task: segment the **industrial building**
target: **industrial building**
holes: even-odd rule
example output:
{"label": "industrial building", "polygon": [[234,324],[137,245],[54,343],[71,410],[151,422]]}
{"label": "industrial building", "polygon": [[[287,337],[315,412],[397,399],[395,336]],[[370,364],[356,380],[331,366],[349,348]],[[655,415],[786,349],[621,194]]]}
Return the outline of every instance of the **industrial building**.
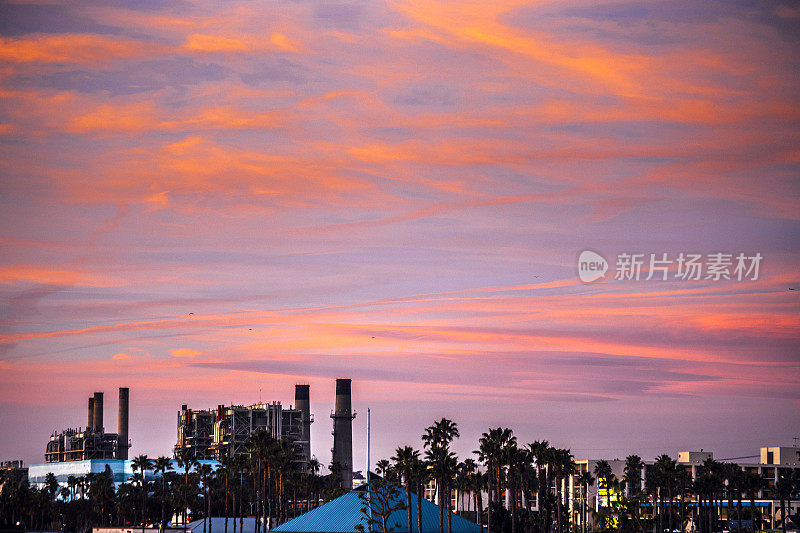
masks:
{"label": "industrial building", "polygon": [[[216,469],[220,457],[249,454],[246,443],[249,436],[258,429],[263,429],[276,439],[287,438],[294,446],[297,456],[296,464],[301,471],[305,469],[311,457],[310,426],[314,419],[310,412],[310,385],[298,384],[295,388],[295,404],[286,409],[278,402],[227,406],[219,405],[216,409],[194,410],[183,405],[178,417],[178,439],[173,451],[176,457],[185,448],[199,464],[208,464]],[[110,470],[115,486],[130,481],[133,475],[132,462],[128,458],[130,443],[128,435],[129,405],[129,389],[120,387],[118,433],[106,433],[103,420],[103,392],[97,392],[89,400],[87,427],[67,430],[52,435],[46,447],[44,463],[30,465],[29,480],[34,486],[43,486],[47,473],[53,473],[61,486],[65,486],[69,477],[78,477]],[[340,485],[347,490],[353,487],[352,422],[356,415],[351,406],[351,379],[336,379],[335,409],[330,413],[333,420],[333,461],[338,467]],[[14,462],[3,466],[18,467],[18,463]],[[152,471],[147,471],[147,477],[155,476]],[[177,462],[173,462],[173,469],[178,469]]]}
{"label": "industrial building", "polygon": [[68,429],[52,434],[46,446],[45,457],[45,462],[50,463],[71,461],[127,459],[130,446],[128,431],[129,407],[129,388],[119,388],[119,402],[118,433],[105,433],[104,420],[104,407],[103,392],[95,392],[93,397],[88,399],[88,416],[86,428]]}
{"label": "industrial building", "polygon": [[351,409],[351,379],[336,379],[335,409],[330,415],[333,420],[333,433],[334,441],[332,450],[332,465],[338,472],[341,488],[350,491],[353,487],[352,429],[352,421],[357,414]]}
{"label": "industrial building", "polygon": [[303,472],[311,458],[310,425],[314,420],[310,412],[309,393],[309,385],[302,384],[295,387],[295,405],[285,409],[280,402],[225,406],[219,404],[216,409],[194,410],[183,404],[178,415],[177,440],[172,452],[176,458],[186,449],[191,457],[198,460],[218,460],[224,457],[230,457],[248,454],[247,441],[251,434],[260,429],[265,431],[275,439],[288,439],[295,448],[297,465]]}

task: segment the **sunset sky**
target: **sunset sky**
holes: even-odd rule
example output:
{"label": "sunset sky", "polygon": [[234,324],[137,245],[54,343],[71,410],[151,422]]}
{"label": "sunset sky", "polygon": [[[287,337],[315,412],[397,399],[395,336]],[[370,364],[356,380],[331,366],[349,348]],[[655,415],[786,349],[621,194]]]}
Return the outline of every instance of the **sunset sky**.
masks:
{"label": "sunset sky", "polygon": [[[546,439],[584,459],[711,449],[721,458],[756,454],[760,445],[791,445],[800,428],[800,8],[793,2],[640,1],[502,2],[125,1],[20,1],[0,4],[0,459],[40,462],[51,431],[86,425],[85,401],[95,390],[106,393],[106,428],[116,428],[116,388],[131,387],[131,454],[168,455],[175,441],[177,411],[184,402],[194,408],[273,399],[292,404],[295,383],[311,383],[313,453],[329,464],[335,377],[353,378],[357,469],[363,457],[367,407],[372,410],[373,458],[388,457],[398,445],[418,445],[423,428],[444,415],[460,424],[462,437],[454,446],[463,458],[489,427],[511,427],[521,443]],[[762,255],[758,280],[676,279],[676,266],[662,279],[613,280],[617,253]],[[588,248],[611,262],[607,279],[587,284],[578,279],[577,256]]]}

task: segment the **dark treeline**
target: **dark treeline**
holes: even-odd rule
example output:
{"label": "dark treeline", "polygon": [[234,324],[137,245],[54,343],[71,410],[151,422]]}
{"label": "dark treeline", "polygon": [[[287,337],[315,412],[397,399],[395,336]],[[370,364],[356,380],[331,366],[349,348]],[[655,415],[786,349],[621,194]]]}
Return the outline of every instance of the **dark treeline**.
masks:
{"label": "dark treeline", "polygon": [[[306,472],[298,471],[292,446],[288,441],[275,439],[263,431],[256,431],[248,440],[249,456],[222,459],[218,468],[196,462],[187,452],[179,455],[174,463],[167,457],[149,458],[142,454],[132,460],[133,477],[115,490],[111,470],[83,476],[69,476],[64,487],[60,488],[54,475],[48,475],[44,488],[32,487],[18,470],[0,471],[0,529],[16,529],[25,531],[58,530],[82,533],[90,531],[93,526],[139,526],[156,527],[177,521],[179,525],[212,516],[225,517],[224,525],[213,533],[236,533],[242,530],[244,517],[256,517],[256,532],[260,533],[261,521],[273,527],[343,493],[337,486],[338,478],[333,475],[319,476],[321,466],[315,458],[310,461]],[[212,533],[210,521],[204,520],[204,531]],[[145,471],[155,471],[156,477],[145,478]]]}
{"label": "dark treeline", "polygon": [[[457,424],[444,418],[424,429],[420,450],[408,445],[398,447],[392,457],[376,462],[376,472],[399,489],[410,522],[412,506],[419,509],[428,486],[440,504],[439,532],[450,532],[454,512],[475,521],[493,533],[663,533],[686,529],[690,521],[697,533],[741,533],[771,527],[786,529],[787,520],[771,525],[754,504],[760,490],[767,488],[765,479],[734,464],[708,460],[698,467],[695,479],[671,457],[663,454],[647,467],[637,455],[626,457],[623,477],[617,479],[607,461],[597,461],[591,471],[580,470],[569,450],[552,446],[546,441],[520,442],[510,429],[498,428],[482,433],[472,457],[459,459],[450,446],[460,436]],[[63,488],[51,474],[41,488],[31,487],[25,477],[15,470],[0,471],[0,529],[86,531],[95,526],[124,526],[159,527],[175,521],[180,524],[213,516],[225,518],[223,527],[214,526],[213,533],[241,533],[245,516],[256,518],[256,533],[271,528],[345,492],[338,487],[337,464],[330,465],[331,474],[320,476],[320,464],[313,458],[306,472],[299,472],[291,444],[260,431],[250,435],[247,456],[223,459],[218,468],[198,463],[185,452],[176,459],[176,470],[168,457],[137,456],[132,462],[134,476],[115,491],[111,471],[69,478]],[[783,517],[800,489],[797,470],[787,469],[769,491],[780,504]],[[592,486],[596,486],[599,512],[587,496]],[[718,509],[725,504],[729,510],[726,524],[720,519]],[[204,533],[212,533],[210,521],[204,520]],[[412,524],[411,532],[422,531],[420,522]],[[568,505],[571,488],[574,504],[571,513]],[[155,478],[145,478],[145,471],[155,471]]]}
{"label": "dark treeline", "polygon": [[[648,467],[637,454],[626,457],[623,478],[617,479],[608,461],[598,460],[591,471],[580,471],[569,450],[551,446],[547,441],[519,442],[509,428],[490,429],[480,437],[474,456],[460,460],[449,446],[459,435],[457,424],[443,418],[426,429],[422,437],[422,449],[405,446],[397,447],[394,457],[377,461],[377,471],[387,480],[404,488],[407,507],[420,506],[419,495],[432,483],[440,505],[439,529],[441,533],[450,531],[452,511],[473,520],[490,532],[519,533],[661,533],[686,530],[691,520],[697,533],[741,533],[771,527],[781,527],[785,533],[788,519],[771,525],[754,504],[760,490],[769,488],[767,482],[757,473],[744,471],[738,465],[709,459],[699,466],[694,481],[687,469],[665,454]],[[774,499],[779,500],[784,518],[791,499],[796,499],[800,490],[800,477],[797,469],[785,469],[771,489]],[[587,496],[595,482],[599,499],[598,512]],[[720,519],[718,509],[727,504],[727,523]],[[569,509],[570,478],[572,482],[573,510]],[[422,531],[419,524],[410,531]],[[417,501],[412,501],[412,494],[417,494]]]}

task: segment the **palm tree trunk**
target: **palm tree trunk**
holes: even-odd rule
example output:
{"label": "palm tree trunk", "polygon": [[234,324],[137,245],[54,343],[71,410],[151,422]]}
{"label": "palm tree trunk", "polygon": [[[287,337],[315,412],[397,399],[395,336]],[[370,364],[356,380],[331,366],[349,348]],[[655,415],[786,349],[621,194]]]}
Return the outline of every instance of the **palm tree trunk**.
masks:
{"label": "palm tree trunk", "polygon": [[446,501],[447,517],[448,533],[452,533],[452,514],[453,516],[452,507],[452,488],[449,480],[446,484]]}
{"label": "palm tree trunk", "polygon": [[483,521],[482,496],[481,487],[482,486],[478,485],[475,495],[476,500],[476,504],[475,508],[476,510],[477,520],[481,533],[483,532]]}
{"label": "palm tree trunk", "polygon": [[492,507],[493,485],[493,474],[491,470],[492,469],[488,469],[487,484],[487,529],[489,533],[492,533]]}
{"label": "palm tree trunk", "polygon": [[[310,478],[307,478],[307,483],[305,487],[305,512],[308,512],[310,509],[310,490],[311,482]],[[410,525],[409,523],[409,527],[410,529]]]}
{"label": "palm tree trunk", "polygon": [[742,521],[742,500],[741,491],[739,491],[737,495],[737,533],[742,533],[742,527],[741,529]]}
{"label": "palm tree trunk", "polygon": [[272,484],[272,473],[270,465],[268,463],[267,468],[267,503],[268,501],[267,509],[267,513],[271,519],[273,512],[273,508],[272,503],[273,499]]}
{"label": "palm tree trunk", "polygon": [[669,509],[668,520],[670,533],[674,532],[673,508],[673,504],[674,500],[673,495],[673,488],[670,484],[668,488]]}
{"label": "palm tree trunk", "polygon": [[780,503],[782,522],[782,533],[786,533],[786,524],[787,520],[786,511],[786,504],[785,506],[786,501],[783,497],[780,499]]}
{"label": "palm tree trunk", "polygon": [[268,531],[272,525],[271,522],[271,516],[267,513],[268,507],[268,496],[269,496],[267,487],[268,483],[268,474],[267,470],[262,470],[261,484],[260,489],[263,496],[262,500],[261,509],[261,513],[265,518],[265,523],[264,530]]}
{"label": "palm tree trunk", "polygon": [[439,502],[439,529],[440,533],[444,533],[444,526],[443,522],[444,516],[444,505],[442,492],[442,488],[441,478],[436,481],[436,492],[438,496]]}
{"label": "palm tree trunk", "polygon": [[237,532],[236,522],[237,512],[237,502],[236,491],[234,491],[232,495],[232,505],[231,512],[233,520],[233,533]]}
{"label": "palm tree trunk", "polygon": [[142,470],[142,487],[141,485],[142,493],[142,508],[141,512],[142,524],[142,533],[144,533],[146,517],[145,518],[146,510],[146,499],[147,495],[144,474],[144,470]]}
{"label": "palm tree trunk", "polygon": [[189,485],[188,476],[188,467],[185,471],[185,477],[183,505],[183,517],[184,527],[186,526],[188,517],[188,483]]}
{"label": "palm tree trunk", "polygon": [[562,533],[562,510],[561,487],[561,480],[556,476],[556,489],[555,493],[556,497],[556,529],[557,533]]}
{"label": "palm tree trunk", "polygon": [[411,496],[411,487],[410,480],[406,474],[406,493],[407,515],[407,526],[409,533],[411,532],[412,528],[412,519]]}
{"label": "palm tree trunk", "polygon": [[[422,533],[422,492],[424,489],[423,483],[420,483],[417,488],[417,523],[418,533]],[[411,529],[410,523],[409,526],[409,533],[410,533]]]}
{"label": "palm tree trunk", "polygon": [[510,491],[509,510],[511,521],[511,533],[516,533],[516,515],[515,511],[516,505],[516,476],[515,469],[510,464],[508,478],[509,476],[509,486],[508,490]]}
{"label": "palm tree trunk", "polygon": [[165,479],[166,471],[162,471],[162,481],[161,504],[161,525],[162,531],[166,529],[165,518]]}
{"label": "palm tree trunk", "polygon": [[588,484],[586,484],[584,488],[583,508],[582,521],[582,533],[586,533],[588,530]]}
{"label": "palm tree trunk", "polygon": [[225,491],[224,514],[224,533],[228,533],[228,519],[229,509],[228,505],[229,501],[229,477],[226,469],[225,478]]}

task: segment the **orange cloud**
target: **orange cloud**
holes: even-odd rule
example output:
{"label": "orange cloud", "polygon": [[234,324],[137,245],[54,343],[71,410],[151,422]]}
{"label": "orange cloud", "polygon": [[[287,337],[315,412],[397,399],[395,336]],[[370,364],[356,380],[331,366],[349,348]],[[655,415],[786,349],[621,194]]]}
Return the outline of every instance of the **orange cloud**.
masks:
{"label": "orange cloud", "polygon": [[66,126],[66,131],[74,133],[85,133],[94,131],[105,130],[124,132],[139,131],[156,129],[163,123],[156,118],[157,110],[152,102],[138,102],[123,105],[103,104],[98,105],[88,113],[76,116],[69,121]]}
{"label": "orange cloud", "polygon": [[[575,43],[556,43],[553,36],[522,31],[500,23],[500,18],[528,2],[518,1],[487,5],[483,2],[468,1],[454,2],[425,2],[418,0],[411,0],[396,3],[397,7],[410,17],[438,34],[434,39],[440,42],[444,39],[454,46],[461,47],[473,45],[502,50],[525,57],[538,63],[558,68],[562,71],[562,76],[569,73],[600,82],[618,92],[626,94],[634,94],[641,91],[639,79],[645,69],[650,67],[651,60],[642,54],[612,52],[589,42]],[[430,33],[424,30],[401,31],[392,32],[393,36],[404,38],[415,37],[430,38]]]}
{"label": "orange cloud", "polygon": [[244,42],[240,40],[217,35],[203,34],[190,34],[184,46],[187,50],[206,52],[220,52],[224,53],[239,52],[249,52],[252,48]]}
{"label": "orange cloud", "polygon": [[177,349],[173,349],[169,351],[173,357],[184,358],[194,358],[198,356],[203,354],[203,352],[197,350],[186,348],[181,348]]}
{"label": "orange cloud", "polygon": [[300,51],[300,46],[297,42],[292,40],[284,34],[280,33],[272,33],[270,36],[270,43],[277,49],[283,51],[297,52]]}
{"label": "orange cloud", "polygon": [[83,271],[63,269],[44,266],[25,264],[14,264],[0,267],[0,283],[7,284],[13,284],[23,282],[58,285],[77,285],[99,287],[113,287],[123,285],[121,281],[103,274]]}
{"label": "orange cloud", "polygon": [[183,49],[193,52],[214,53],[250,53],[269,50],[287,52],[300,52],[301,44],[282,33],[271,33],[268,38],[240,35],[235,38],[211,34],[192,34],[188,36]]}
{"label": "orange cloud", "polygon": [[0,36],[0,61],[15,63],[62,63],[95,64],[121,59],[154,55],[166,51],[165,47],[151,43],[122,38],[88,34],[51,34],[46,35],[36,35],[18,39]]}

